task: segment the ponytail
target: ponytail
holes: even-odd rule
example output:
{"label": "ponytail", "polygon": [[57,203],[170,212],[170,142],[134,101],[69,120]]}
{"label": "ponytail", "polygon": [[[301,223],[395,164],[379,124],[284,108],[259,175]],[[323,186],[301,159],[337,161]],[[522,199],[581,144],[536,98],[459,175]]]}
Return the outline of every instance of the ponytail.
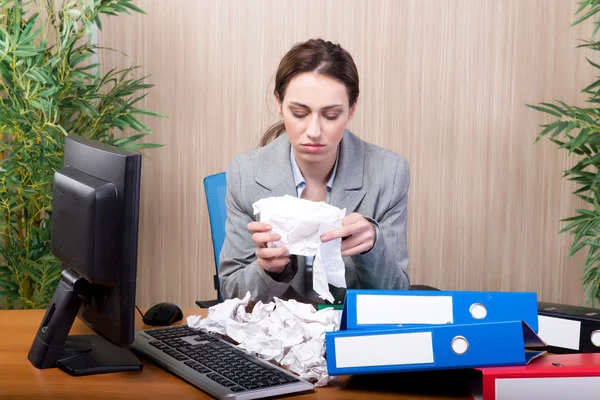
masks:
{"label": "ponytail", "polygon": [[285,126],[283,121],[279,121],[270,127],[267,130],[263,135],[260,140],[260,147],[264,147],[272,141],[276,139],[280,136],[285,132]]}

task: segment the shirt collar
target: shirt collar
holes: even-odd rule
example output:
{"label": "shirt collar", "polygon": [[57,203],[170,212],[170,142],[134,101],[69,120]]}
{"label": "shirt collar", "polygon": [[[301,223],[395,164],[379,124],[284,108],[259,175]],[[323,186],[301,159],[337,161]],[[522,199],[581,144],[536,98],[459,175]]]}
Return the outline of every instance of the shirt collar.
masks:
{"label": "shirt collar", "polygon": [[[295,159],[292,148],[290,146],[290,158],[292,169],[295,185],[297,187],[301,185],[306,183],[300,170]],[[339,145],[338,147],[338,154],[336,158],[336,162],[335,162],[333,171],[327,183],[327,188],[331,191],[333,183],[337,170],[338,163],[339,157]]]}

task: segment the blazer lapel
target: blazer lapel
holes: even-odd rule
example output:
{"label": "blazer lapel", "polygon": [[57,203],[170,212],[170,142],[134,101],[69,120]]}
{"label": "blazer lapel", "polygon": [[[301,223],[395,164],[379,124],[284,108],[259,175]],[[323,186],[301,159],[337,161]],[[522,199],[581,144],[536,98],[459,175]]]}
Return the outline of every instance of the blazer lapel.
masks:
{"label": "blazer lapel", "polygon": [[269,196],[276,197],[287,195],[296,196],[296,189],[291,167],[290,156],[290,148],[291,146],[286,134],[283,134],[269,145],[262,150],[264,150],[260,156],[258,167],[255,177],[255,181],[264,189],[260,191],[264,194],[260,197],[265,197]]}
{"label": "blazer lapel", "polygon": [[[340,147],[338,166],[334,180],[329,203],[339,208],[346,208],[346,215],[354,212],[364,197],[366,192],[363,188],[364,160],[364,142],[346,129]],[[290,157],[290,143],[286,133],[264,148],[264,150],[260,157],[255,180],[261,187],[259,198],[271,196],[275,197],[287,195],[296,196],[296,189],[291,168]]]}
{"label": "blazer lapel", "polygon": [[354,212],[364,197],[366,192],[363,188],[364,160],[364,142],[349,131],[347,129],[340,144],[340,148],[338,166],[334,180],[329,203],[339,208],[346,208],[346,215]]}

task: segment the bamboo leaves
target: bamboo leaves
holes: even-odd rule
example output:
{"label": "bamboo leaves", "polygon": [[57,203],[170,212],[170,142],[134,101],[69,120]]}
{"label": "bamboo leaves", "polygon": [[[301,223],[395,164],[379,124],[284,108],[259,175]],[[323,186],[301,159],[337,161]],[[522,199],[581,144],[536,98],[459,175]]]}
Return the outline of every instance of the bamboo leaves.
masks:
{"label": "bamboo leaves", "polygon": [[[101,66],[91,61],[100,49],[90,40],[96,25],[100,28],[100,16],[134,12],[143,13],[131,0],[74,0],[70,1],[38,0],[27,2],[16,0],[0,0],[0,307],[36,308],[45,306],[52,296],[60,275],[61,266],[51,253],[50,244],[52,206],[52,181],[54,172],[62,167],[64,138],[67,134],[81,135],[131,150],[160,147],[144,140],[153,131],[139,118],[162,115],[137,107],[152,86],[145,82],[145,77],[136,77],[137,68],[133,67],[100,73]],[[115,138],[115,130],[134,129],[137,134],[124,138]]]}
{"label": "bamboo leaves", "polygon": [[[586,293],[586,301],[594,306],[600,299],[600,135],[600,108],[590,108],[571,106],[557,100],[556,104],[548,103],[526,106],[555,118],[552,122],[541,126],[541,130],[534,142],[546,137],[561,148],[580,156],[579,160],[571,169],[564,171],[563,177],[576,183],[578,188],[572,193],[589,204],[590,209],[575,209],[576,216],[561,220],[566,223],[559,233],[570,232],[573,236],[568,258],[585,248],[588,252],[586,257],[583,281]],[[585,0],[580,2],[576,14],[583,14],[571,25],[576,25],[594,16],[598,17],[600,10],[600,0]],[[600,103],[600,78],[583,89],[582,93],[589,95],[587,102],[594,104]],[[587,48],[596,51],[600,51],[600,41],[585,41],[579,48]],[[600,19],[595,22],[592,37],[595,36],[600,27]],[[585,58],[594,69],[600,69],[599,63]]]}

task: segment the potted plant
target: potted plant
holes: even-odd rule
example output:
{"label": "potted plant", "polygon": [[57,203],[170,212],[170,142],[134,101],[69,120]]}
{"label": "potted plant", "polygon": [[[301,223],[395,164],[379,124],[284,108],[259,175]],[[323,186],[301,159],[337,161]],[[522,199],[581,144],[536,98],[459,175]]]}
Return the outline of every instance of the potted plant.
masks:
{"label": "potted plant", "polygon": [[[161,116],[159,114],[135,107],[146,94],[140,93],[153,86],[134,76],[135,67],[101,73],[98,64],[91,61],[100,48],[92,42],[93,29],[102,29],[100,15],[116,16],[123,13],[144,13],[129,0],[73,0],[56,2],[52,0],[0,0],[0,308],[43,308],[50,300],[60,277],[61,265],[51,253],[50,245],[53,173],[62,166],[65,135],[80,135],[126,149],[135,151],[160,146],[139,141],[153,132],[137,118],[141,115]],[[132,136],[118,138],[114,130],[130,128],[138,132]]]}
{"label": "potted plant", "polygon": [[[560,232],[569,232],[574,236],[568,257],[572,257],[576,253],[583,249],[587,250],[583,280],[587,303],[593,306],[600,300],[600,141],[600,77],[581,91],[588,96],[589,107],[580,107],[566,104],[561,101],[527,106],[554,117],[552,123],[541,125],[542,129],[535,142],[546,136],[560,148],[580,156],[573,167],[565,171],[563,176],[577,184],[577,190],[572,193],[589,204],[588,208],[575,210],[575,216],[561,220],[568,223]],[[577,25],[599,13],[600,9],[600,0],[583,0],[574,14],[579,16],[571,26]],[[596,20],[591,40],[585,41],[577,47],[600,51],[600,42],[593,39],[600,27],[600,20]],[[598,63],[586,58],[591,67],[600,70]]]}

